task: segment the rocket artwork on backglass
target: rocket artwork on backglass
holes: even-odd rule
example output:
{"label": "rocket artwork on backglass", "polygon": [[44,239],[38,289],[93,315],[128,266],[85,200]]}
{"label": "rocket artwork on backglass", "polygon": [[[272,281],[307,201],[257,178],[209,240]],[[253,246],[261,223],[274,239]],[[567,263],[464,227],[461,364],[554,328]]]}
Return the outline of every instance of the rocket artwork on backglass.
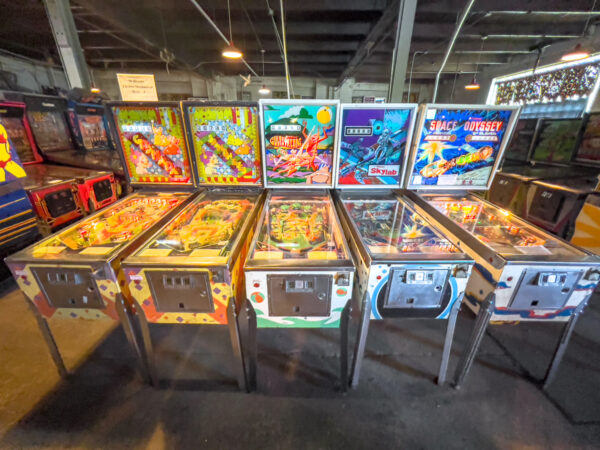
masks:
{"label": "rocket artwork on backglass", "polygon": [[513,110],[426,109],[425,119],[419,132],[419,139],[409,184],[415,187],[423,185],[481,187],[486,187],[502,144]]}
{"label": "rocket artwork on backglass", "polygon": [[192,151],[196,162],[200,184],[233,184],[260,185],[262,181],[262,172],[260,156],[260,145],[258,107],[254,105],[243,106],[239,105],[219,106],[208,104],[204,105],[186,105],[186,115],[188,122],[190,141],[193,145]]}
{"label": "rocket artwork on backglass", "polygon": [[265,154],[266,186],[286,187],[316,185],[327,187],[333,186],[333,177],[334,151],[337,113],[337,104],[329,102],[315,103],[288,101],[284,104],[266,102],[261,104],[263,119],[264,147]]}
{"label": "rocket artwork on backglass", "polygon": [[341,112],[340,157],[338,176],[338,185],[386,185],[399,186],[402,180],[400,179],[405,161],[407,141],[410,137],[415,112],[413,107],[394,107],[390,105],[378,108],[367,108],[352,105],[343,107]]}
{"label": "rocket artwork on backglass", "polygon": [[177,107],[165,106],[124,106],[120,105],[113,107],[114,118],[116,123],[128,173],[132,183],[190,183],[191,177],[189,158],[187,151],[182,120]]}

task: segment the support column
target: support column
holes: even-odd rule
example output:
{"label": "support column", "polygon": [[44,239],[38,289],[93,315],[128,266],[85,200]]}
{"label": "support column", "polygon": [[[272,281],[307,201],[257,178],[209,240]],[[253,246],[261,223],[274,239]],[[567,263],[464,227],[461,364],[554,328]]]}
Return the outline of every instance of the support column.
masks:
{"label": "support column", "polygon": [[396,36],[388,94],[388,102],[402,102],[402,97],[404,90],[404,84],[406,76],[408,62],[417,2],[417,0],[401,0],[399,6]]}
{"label": "support column", "polygon": [[78,36],[71,10],[69,0],[44,0],[44,3],[65,73],[70,87],[73,88],[77,87],[88,89],[91,85],[90,76]]}

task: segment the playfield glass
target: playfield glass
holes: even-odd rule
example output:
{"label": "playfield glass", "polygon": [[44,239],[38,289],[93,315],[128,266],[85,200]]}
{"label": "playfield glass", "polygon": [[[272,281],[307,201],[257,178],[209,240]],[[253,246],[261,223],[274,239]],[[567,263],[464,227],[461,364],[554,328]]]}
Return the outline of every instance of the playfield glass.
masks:
{"label": "playfield glass", "polygon": [[578,148],[575,157],[576,161],[600,164],[600,114],[596,113],[589,116]]}
{"label": "playfield glass", "polygon": [[341,110],[340,135],[340,158],[338,174],[338,186],[400,185],[403,172],[407,147],[412,131],[415,108],[410,106],[398,106],[390,105],[378,107],[352,106],[345,105]]}
{"label": "playfield glass", "polygon": [[580,129],[582,123],[580,119],[545,119],[541,121],[534,146],[531,159],[538,162],[561,163],[567,164],[571,161],[577,142]]}
{"label": "playfield glass", "polygon": [[31,128],[39,149],[46,152],[58,150],[65,150],[73,148],[69,135],[68,126],[64,114],[60,111],[36,111],[28,110],[27,115]]}
{"label": "playfield glass", "polygon": [[198,172],[198,183],[203,184],[227,184],[262,185],[262,171],[260,153],[260,132],[258,110],[258,106],[244,106],[232,104],[231,106],[202,105],[187,105],[186,110],[194,156]]}
{"label": "playfield glass", "polygon": [[113,114],[123,152],[126,167],[131,183],[136,184],[188,184],[192,183],[190,164],[184,134],[184,127],[179,110],[176,106],[139,106],[119,105],[113,107]]}
{"label": "playfield glass", "polygon": [[540,232],[518,219],[510,213],[494,206],[488,204],[474,197],[449,197],[430,194],[422,197],[433,206],[482,242],[503,256],[532,255],[544,255],[563,256],[584,255],[580,251],[554,238],[550,235]]}
{"label": "playfield glass", "polygon": [[486,188],[508,129],[511,116],[517,112],[513,109],[452,109],[429,107],[424,111],[424,119],[417,136],[418,140],[409,181],[409,186],[416,189],[434,186],[447,187]]}
{"label": "playfield glass", "polygon": [[261,103],[264,152],[265,156],[266,186],[271,187],[332,187],[337,113],[337,103],[326,102],[312,103],[292,100],[284,103]]}
{"label": "playfield glass", "polygon": [[33,255],[38,258],[47,259],[61,259],[67,256],[81,255],[94,256],[108,256],[125,245],[181,203],[186,198],[188,194],[162,194],[135,194],[95,215],[83,220],[37,245],[33,249]]}
{"label": "playfield glass", "polygon": [[244,222],[254,207],[258,196],[245,194],[214,194],[209,192],[201,196],[176,216],[143,247],[136,252],[135,256],[154,257],[183,258],[184,261],[190,258],[227,258],[243,226]]}
{"label": "playfield glass", "polygon": [[85,114],[77,114],[78,122],[84,146],[86,150],[103,149],[108,148],[108,139],[103,115]]}
{"label": "playfield glass", "polygon": [[533,140],[535,131],[537,125],[538,119],[521,119],[516,124],[512,138],[507,147],[504,158],[505,160],[520,161],[527,161],[531,144]]}
{"label": "playfield glass", "polygon": [[295,197],[291,195],[282,196],[274,195],[270,199],[265,207],[264,220],[257,235],[255,247],[252,254],[252,259],[263,260],[343,260],[348,259],[339,225],[336,219],[333,205],[328,195],[303,195]]}
{"label": "playfield glass", "polygon": [[432,255],[454,253],[460,253],[458,249],[440,234],[431,228],[426,221],[407,204],[395,198],[374,199],[342,196],[342,202],[355,225],[366,248],[373,258],[396,258],[400,255]]}

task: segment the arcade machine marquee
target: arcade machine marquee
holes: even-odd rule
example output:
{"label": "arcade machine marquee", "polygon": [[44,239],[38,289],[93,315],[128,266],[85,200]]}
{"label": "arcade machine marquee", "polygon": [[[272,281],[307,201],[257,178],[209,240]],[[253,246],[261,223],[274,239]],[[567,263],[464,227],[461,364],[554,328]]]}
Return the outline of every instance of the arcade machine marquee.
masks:
{"label": "arcade machine marquee", "polygon": [[[469,369],[487,326],[491,320],[498,322],[521,321],[570,321],[564,332],[569,333],[597,283],[599,275],[599,261],[596,257],[540,230],[465,190],[484,190],[488,187],[518,114],[518,109],[509,107],[488,107],[461,105],[425,105],[418,128],[418,136],[414,144],[407,195],[415,203],[417,211],[442,230],[447,238],[474,258],[476,263],[465,293],[466,304],[478,314],[469,346],[459,365],[457,384],[461,383]],[[563,339],[546,379],[546,385],[550,382],[556,370],[568,339]]]}

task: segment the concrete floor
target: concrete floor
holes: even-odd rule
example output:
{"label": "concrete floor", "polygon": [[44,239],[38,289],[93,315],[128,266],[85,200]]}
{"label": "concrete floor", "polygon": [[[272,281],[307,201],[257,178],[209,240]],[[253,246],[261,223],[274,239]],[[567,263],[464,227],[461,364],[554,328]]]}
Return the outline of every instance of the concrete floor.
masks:
{"label": "concrete floor", "polygon": [[[74,374],[67,380],[60,381],[21,292],[10,286],[0,299],[0,448],[220,448],[270,449],[321,448],[598,448],[600,437],[600,298],[582,316],[556,381],[546,394],[534,382],[543,375],[561,328],[553,323],[492,326],[470,376],[461,390],[434,385],[442,344],[444,322],[416,320],[372,322],[360,388],[345,395],[335,390],[339,363],[338,330],[259,330],[259,389],[255,394],[237,392],[227,328],[209,326],[152,326],[160,374],[164,381],[160,390],[142,384],[135,370],[136,362],[121,330],[106,322],[51,322],[58,344]],[[459,318],[450,374],[472,325],[473,315],[464,309]]]}

